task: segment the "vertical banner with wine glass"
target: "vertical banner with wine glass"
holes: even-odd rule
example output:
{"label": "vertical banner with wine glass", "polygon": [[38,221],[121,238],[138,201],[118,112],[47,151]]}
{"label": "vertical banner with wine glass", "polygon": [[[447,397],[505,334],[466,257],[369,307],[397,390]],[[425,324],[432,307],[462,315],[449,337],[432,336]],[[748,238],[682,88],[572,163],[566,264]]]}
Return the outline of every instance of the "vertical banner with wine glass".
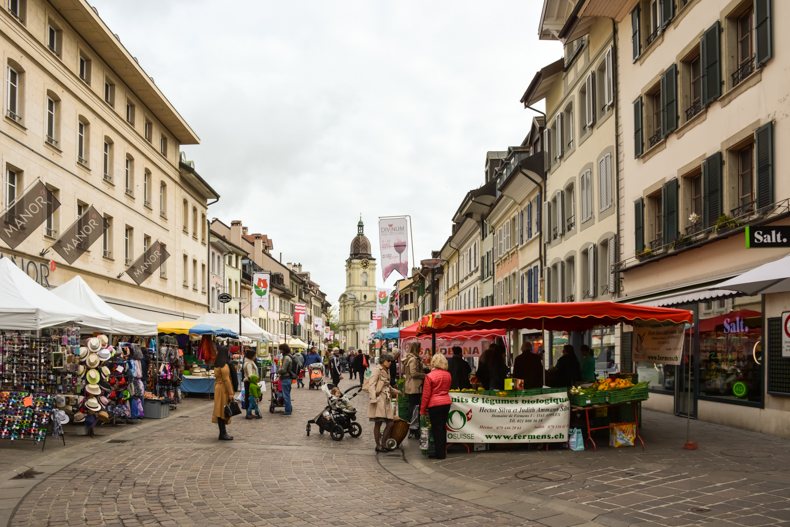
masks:
{"label": "vertical banner with wine glass", "polygon": [[379,234],[381,258],[381,267],[384,281],[388,278],[393,271],[397,271],[402,277],[406,278],[408,274],[408,232],[407,219],[404,215],[403,217],[396,217],[380,218],[379,229]]}

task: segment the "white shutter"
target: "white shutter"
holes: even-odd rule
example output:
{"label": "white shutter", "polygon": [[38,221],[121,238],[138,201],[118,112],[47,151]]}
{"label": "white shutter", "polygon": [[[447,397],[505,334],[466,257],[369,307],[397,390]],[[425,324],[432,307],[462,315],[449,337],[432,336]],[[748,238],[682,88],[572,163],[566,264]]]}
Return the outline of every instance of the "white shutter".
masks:
{"label": "white shutter", "polygon": [[565,231],[565,207],[564,192],[560,191],[557,195],[557,212],[558,232],[561,236]]}
{"label": "white shutter", "polygon": [[518,216],[517,225],[518,237],[517,235],[518,245],[523,244],[524,240],[524,215],[523,211],[519,211]]}
{"label": "white shutter", "polygon": [[596,267],[596,249],[595,245],[591,245],[588,249],[588,278],[589,294],[590,298],[596,298],[597,294]]}
{"label": "white shutter", "polygon": [[616,237],[612,236],[608,242],[608,290],[610,295],[615,295],[615,276],[616,254]]}
{"label": "white shutter", "polygon": [[605,53],[605,76],[603,84],[604,90],[604,104],[610,107],[613,103],[613,60],[612,49],[610,46]]}
{"label": "white shutter", "polygon": [[556,156],[554,156],[558,159],[562,157],[564,149],[563,148],[563,136],[564,138],[563,129],[563,114],[559,113],[555,118],[555,129],[556,139],[555,137]]}
{"label": "white shutter", "polygon": [[551,207],[550,202],[547,198],[543,205],[542,225],[543,235],[543,243],[547,243],[551,241]]}
{"label": "white shutter", "polygon": [[551,156],[551,131],[548,127],[543,130],[543,142],[544,164],[544,169],[547,173],[551,166],[552,159]]}
{"label": "white shutter", "polygon": [[545,271],[544,278],[544,285],[545,297],[546,301],[551,302],[552,298],[551,297],[552,290],[551,289],[551,268],[547,267]]}
{"label": "white shutter", "polygon": [[594,88],[595,84],[594,79],[594,72],[590,72],[586,80],[585,121],[587,128],[591,127],[594,123],[595,119],[595,105]]}
{"label": "white shutter", "polygon": [[566,302],[565,281],[565,262],[561,261],[559,264],[558,283],[558,302]]}

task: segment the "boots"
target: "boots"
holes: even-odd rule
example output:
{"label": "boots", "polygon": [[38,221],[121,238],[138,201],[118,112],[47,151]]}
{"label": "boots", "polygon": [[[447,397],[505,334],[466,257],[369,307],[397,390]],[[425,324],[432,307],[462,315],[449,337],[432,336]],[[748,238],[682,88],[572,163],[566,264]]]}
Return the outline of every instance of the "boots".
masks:
{"label": "boots", "polygon": [[226,422],[222,419],[217,419],[219,430],[219,435],[218,439],[228,441],[234,438],[228,434],[226,430]]}

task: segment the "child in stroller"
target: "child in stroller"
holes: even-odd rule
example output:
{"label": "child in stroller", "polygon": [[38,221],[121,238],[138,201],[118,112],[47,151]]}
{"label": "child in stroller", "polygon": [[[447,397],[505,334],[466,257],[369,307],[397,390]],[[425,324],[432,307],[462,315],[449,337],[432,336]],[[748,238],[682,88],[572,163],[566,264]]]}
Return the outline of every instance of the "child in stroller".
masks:
{"label": "child in stroller", "polygon": [[356,422],[356,410],[350,401],[360,390],[355,386],[347,391],[356,390],[353,396],[347,397],[337,386],[331,389],[324,383],[321,387],[327,397],[327,405],[318,416],[308,421],[306,427],[306,434],[310,436],[311,425],[318,425],[320,435],[328,430],[332,439],[336,441],[341,441],[346,433],[355,438],[360,436],[362,431],[360,424]]}

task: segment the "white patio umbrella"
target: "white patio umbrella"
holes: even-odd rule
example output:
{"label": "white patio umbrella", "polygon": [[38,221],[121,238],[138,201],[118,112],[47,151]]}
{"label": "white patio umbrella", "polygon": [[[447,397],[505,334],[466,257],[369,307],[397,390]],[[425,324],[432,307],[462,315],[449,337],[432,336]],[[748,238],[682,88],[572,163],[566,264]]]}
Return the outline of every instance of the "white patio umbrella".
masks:
{"label": "white patio umbrella", "polygon": [[774,293],[790,292],[790,253],[788,255],[780,259],[759,266],[722,283],[716,285],[716,289],[724,289],[738,291],[750,295]]}

